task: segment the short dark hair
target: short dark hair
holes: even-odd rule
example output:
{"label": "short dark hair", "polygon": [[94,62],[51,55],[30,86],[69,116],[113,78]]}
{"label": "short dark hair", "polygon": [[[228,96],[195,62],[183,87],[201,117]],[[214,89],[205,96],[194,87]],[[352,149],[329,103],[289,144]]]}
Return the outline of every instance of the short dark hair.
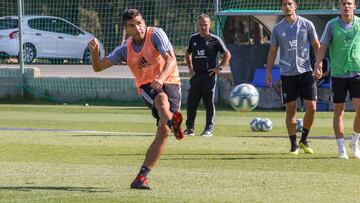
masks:
{"label": "short dark hair", "polygon": [[[284,0],[280,0],[280,5],[282,5],[283,1]],[[296,3],[297,4],[296,0],[292,0]]]}
{"label": "short dark hair", "polygon": [[134,9],[128,9],[124,11],[122,17],[124,25],[126,22],[127,21],[132,19],[136,17],[136,16],[140,16],[142,19],[142,16],[140,12],[138,11],[140,10]]}

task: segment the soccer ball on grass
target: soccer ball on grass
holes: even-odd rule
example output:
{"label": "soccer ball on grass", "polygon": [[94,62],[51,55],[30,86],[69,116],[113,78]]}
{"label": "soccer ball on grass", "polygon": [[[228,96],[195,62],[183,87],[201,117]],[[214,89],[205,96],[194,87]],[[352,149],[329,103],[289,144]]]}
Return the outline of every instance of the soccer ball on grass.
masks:
{"label": "soccer ball on grass", "polygon": [[270,119],[266,118],[253,118],[250,123],[250,127],[252,131],[258,131],[267,132],[272,130],[272,121]]}
{"label": "soccer ball on grass", "polygon": [[271,120],[267,118],[262,118],[264,119],[261,119],[260,129],[261,131],[265,131],[267,132],[272,130],[272,122]]}
{"label": "soccer ball on grass", "polygon": [[250,127],[252,131],[260,131],[260,125],[259,125],[261,120],[262,119],[258,117],[253,119],[252,119],[250,123]]}

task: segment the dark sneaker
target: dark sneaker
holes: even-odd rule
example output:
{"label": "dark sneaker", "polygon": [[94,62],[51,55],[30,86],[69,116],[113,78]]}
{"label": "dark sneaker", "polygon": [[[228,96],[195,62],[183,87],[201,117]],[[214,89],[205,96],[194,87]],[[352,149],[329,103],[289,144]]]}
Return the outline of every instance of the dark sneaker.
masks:
{"label": "dark sneaker", "polygon": [[205,137],[209,137],[213,136],[212,131],[212,129],[210,128],[205,128],[201,135],[201,136]]}
{"label": "dark sneaker", "polygon": [[179,112],[175,112],[172,117],[171,124],[170,128],[174,134],[174,136],[175,136],[177,140],[179,140],[183,139],[184,135],[184,134],[181,128],[181,124],[183,119],[182,114]]}
{"label": "dark sneaker", "polygon": [[130,188],[133,189],[143,189],[150,190],[150,187],[149,187],[147,178],[143,177],[145,176],[140,176],[138,175],[131,184]]}
{"label": "dark sneaker", "polygon": [[195,136],[195,133],[193,128],[187,128],[186,130],[185,128],[184,135],[187,136]]}

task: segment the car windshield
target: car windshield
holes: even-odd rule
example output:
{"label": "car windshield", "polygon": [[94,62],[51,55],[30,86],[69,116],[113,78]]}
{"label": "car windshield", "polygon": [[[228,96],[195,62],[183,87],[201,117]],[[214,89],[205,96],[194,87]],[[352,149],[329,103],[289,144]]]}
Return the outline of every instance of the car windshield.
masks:
{"label": "car windshield", "polygon": [[4,18],[6,19],[0,19],[0,29],[13,29],[18,27],[18,20],[16,19]]}

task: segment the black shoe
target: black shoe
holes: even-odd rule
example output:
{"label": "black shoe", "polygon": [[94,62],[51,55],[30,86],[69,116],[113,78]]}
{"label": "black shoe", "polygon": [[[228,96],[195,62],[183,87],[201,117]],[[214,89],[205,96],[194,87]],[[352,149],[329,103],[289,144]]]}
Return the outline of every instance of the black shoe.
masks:
{"label": "black shoe", "polygon": [[195,136],[195,132],[193,128],[186,128],[184,132],[184,135],[187,136]]}
{"label": "black shoe", "polygon": [[140,176],[138,175],[131,184],[130,188],[133,189],[143,189],[150,190],[150,187],[149,187],[147,178],[143,177],[145,176]]}

